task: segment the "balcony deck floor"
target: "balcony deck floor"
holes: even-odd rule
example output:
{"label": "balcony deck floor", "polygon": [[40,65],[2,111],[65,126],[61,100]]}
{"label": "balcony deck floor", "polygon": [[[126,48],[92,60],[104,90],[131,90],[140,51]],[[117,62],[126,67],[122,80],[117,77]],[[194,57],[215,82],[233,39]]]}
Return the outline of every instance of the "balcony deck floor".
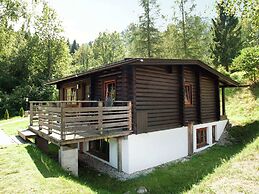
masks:
{"label": "balcony deck floor", "polygon": [[80,132],[80,134],[69,134],[65,135],[65,139],[61,139],[60,134],[55,133],[53,132],[52,134],[48,134],[48,130],[44,129],[39,130],[39,126],[34,126],[29,126],[29,130],[30,130],[43,138],[59,146],[62,145],[72,144],[82,142],[96,140],[110,138],[121,137],[130,135],[133,132],[129,130],[117,130],[105,131],[105,130],[101,133],[100,131],[96,130],[92,131],[94,130],[84,132]]}

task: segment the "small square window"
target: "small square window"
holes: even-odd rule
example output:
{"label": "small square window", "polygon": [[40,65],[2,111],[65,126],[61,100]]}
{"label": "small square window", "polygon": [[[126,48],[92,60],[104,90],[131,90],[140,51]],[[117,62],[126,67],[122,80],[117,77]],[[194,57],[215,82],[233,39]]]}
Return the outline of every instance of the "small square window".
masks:
{"label": "small square window", "polygon": [[197,129],[196,130],[196,136],[197,148],[200,148],[205,146],[206,144],[207,146],[207,128],[199,128]]}
{"label": "small square window", "polygon": [[184,93],[185,105],[192,105],[192,85],[190,84],[185,84],[184,89]]}

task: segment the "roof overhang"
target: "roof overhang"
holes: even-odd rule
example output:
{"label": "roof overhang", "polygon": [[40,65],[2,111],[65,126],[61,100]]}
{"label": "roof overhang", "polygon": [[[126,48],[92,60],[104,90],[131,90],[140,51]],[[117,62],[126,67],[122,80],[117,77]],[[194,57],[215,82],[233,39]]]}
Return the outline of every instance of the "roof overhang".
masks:
{"label": "roof overhang", "polygon": [[199,60],[183,59],[166,59],[146,58],[128,58],[114,63],[103,65],[99,67],[88,70],[88,71],[77,74],[76,74],[59,79],[51,81],[45,84],[47,85],[51,85],[56,84],[67,81],[80,78],[81,77],[85,77],[85,76],[105,70],[117,67],[124,65],[196,65],[212,74],[214,76],[218,78],[220,83],[221,83],[221,87],[239,87],[239,83],[235,81],[229,77],[221,73]]}

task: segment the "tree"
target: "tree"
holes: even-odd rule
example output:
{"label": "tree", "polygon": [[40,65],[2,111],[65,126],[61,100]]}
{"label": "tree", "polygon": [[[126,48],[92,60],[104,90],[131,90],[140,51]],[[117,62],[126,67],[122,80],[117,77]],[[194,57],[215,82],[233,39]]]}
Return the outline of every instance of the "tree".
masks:
{"label": "tree", "polygon": [[241,48],[242,43],[241,42],[241,28],[239,25],[239,21],[238,19],[233,12],[227,12],[226,7],[228,6],[226,1],[222,0],[217,4],[217,17],[214,19],[212,19],[213,25],[212,29],[213,35],[213,42],[211,46],[211,49],[213,61],[214,65],[218,66],[221,65],[225,67],[226,71],[228,71],[233,59],[237,56]]}
{"label": "tree", "polygon": [[70,54],[74,54],[79,48],[79,44],[75,41],[77,40],[74,40],[71,46],[70,50]]}
{"label": "tree", "polygon": [[160,13],[159,7],[156,0],[140,0],[140,6],[144,9],[144,13],[139,17],[139,29],[137,32],[139,43],[136,48],[137,52],[141,53],[144,57],[153,57],[159,54],[158,44],[160,40],[159,31],[155,26],[155,22],[158,17]]}
{"label": "tree", "polygon": [[111,33],[103,32],[104,33],[99,33],[99,35],[94,41],[92,44],[93,58],[94,58],[93,65],[94,66],[111,63],[121,59],[124,58],[125,54],[125,47],[122,39],[120,34],[116,32]]}
{"label": "tree", "polygon": [[254,46],[256,47],[248,47],[241,50],[241,54],[233,60],[233,65],[235,69],[235,70],[244,71],[245,73],[245,77],[254,82],[256,82],[259,76],[259,46]]}
{"label": "tree", "polygon": [[186,31],[185,35],[186,39],[186,43],[184,44],[183,36],[181,28],[182,28],[182,21],[178,20],[174,20],[173,23],[169,24],[166,31],[162,33],[163,40],[161,45],[163,48],[163,52],[161,53],[161,57],[170,58],[186,58],[199,59],[209,63],[209,57],[208,59],[209,51],[207,45],[210,40],[209,26],[206,20],[204,20],[200,17],[195,15],[186,17],[186,22],[185,27]]}
{"label": "tree", "polygon": [[244,46],[251,47],[255,46],[259,44],[259,1],[257,0],[227,0],[228,4],[229,5],[224,8],[230,13],[237,13],[237,15],[240,15],[241,24],[242,28],[241,27],[242,35],[242,40],[244,44]]}
{"label": "tree", "polygon": [[63,29],[55,11],[49,7],[45,2],[43,6],[42,15],[36,16],[35,29],[35,36],[32,40],[36,47],[37,58],[36,60],[38,64],[33,64],[33,67],[37,74],[42,74],[44,80],[49,80],[55,78],[57,78],[69,73],[70,56],[67,44],[64,38],[61,34],[63,31]]}
{"label": "tree", "polygon": [[76,52],[75,52],[73,61],[74,67],[75,68],[74,71],[77,72],[85,71],[91,68],[94,64],[94,60],[93,51],[91,43],[87,44],[82,44]]}

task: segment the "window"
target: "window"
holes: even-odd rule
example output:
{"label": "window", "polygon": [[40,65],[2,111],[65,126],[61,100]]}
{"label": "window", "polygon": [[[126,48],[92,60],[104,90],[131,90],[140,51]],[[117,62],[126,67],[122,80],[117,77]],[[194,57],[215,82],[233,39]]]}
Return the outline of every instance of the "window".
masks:
{"label": "window", "polygon": [[89,152],[94,155],[104,160],[109,161],[109,144],[108,140],[104,139],[99,140],[89,141]]}
{"label": "window", "polygon": [[212,128],[212,142],[215,143],[216,141],[216,125],[213,125]]}
{"label": "window", "polygon": [[108,80],[110,81],[105,81],[104,84],[104,94],[105,100],[109,99],[109,98],[113,100],[114,102],[116,98],[116,85],[115,80]]}
{"label": "window", "polygon": [[192,105],[192,85],[190,84],[185,84],[184,89],[184,95],[185,101],[185,105]]}
{"label": "window", "polygon": [[72,87],[70,88],[66,88],[65,92],[66,96],[66,100],[69,101],[76,101],[77,99],[76,88]]}
{"label": "window", "polygon": [[207,143],[207,128],[198,128],[200,129],[196,129],[196,136],[197,148],[200,148],[206,145]]}

